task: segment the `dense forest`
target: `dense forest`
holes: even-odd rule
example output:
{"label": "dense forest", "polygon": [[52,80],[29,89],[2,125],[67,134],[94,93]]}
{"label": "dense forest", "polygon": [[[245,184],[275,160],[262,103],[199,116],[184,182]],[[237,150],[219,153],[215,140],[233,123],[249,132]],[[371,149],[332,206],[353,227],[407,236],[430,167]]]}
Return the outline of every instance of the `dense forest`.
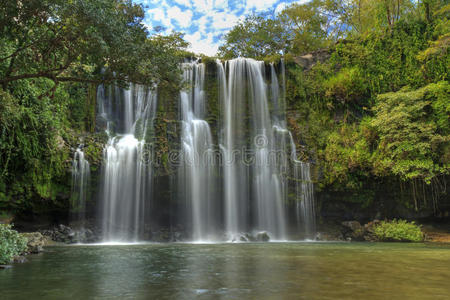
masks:
{"label": "dense forest", "polygon": [[[288,122],[301,152],[301,160],[313,161],[318,205],[325,215],[346,211],[370,211],[373,215],[413,217],[448,217],[450,202],[448,191],[450,164],[450,87],[449,83],[450,5],[443,0],[353,0],[349,1],[313,0],[303,4],[292,4],[278,14],[271,12],[249,15],[224,36],[218,55],[223,60],[245,57],[277,63],[282,59],[286,62]],[[196,55],[186,51],[187,44],[180,32],[167,36],[160,34],[160,28],[148,29],[142,23],[144,8],[126,0],[33,0],[23,1],[7,0],[0,8],[0,211],[4,214],[47,213],[54,210],[65,211],[69,205],[71,159],[80,137],[92,141],[86,151],[91,161],[100,161],[104,137],[95,130],[96,108],[96,89],[99,84],[112,84],[125,88],[130,82],[176,90],[182,85],[178,66],[185,58]],[[206,63],[214,58],[201,57]]]}

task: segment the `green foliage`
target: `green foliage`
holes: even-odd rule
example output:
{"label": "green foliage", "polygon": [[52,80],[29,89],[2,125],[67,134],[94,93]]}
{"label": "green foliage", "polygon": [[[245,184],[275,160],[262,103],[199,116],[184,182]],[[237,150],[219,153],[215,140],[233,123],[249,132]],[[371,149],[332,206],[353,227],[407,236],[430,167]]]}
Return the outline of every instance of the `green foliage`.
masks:
{"label": "green foliage", "polygon": [[[321,5],[331,12],[330,18],[343,26],[346,38],[330,47],[331,59],[315,64],[311,69],[303,70],[291,63],[287,66],[286,100],[291,109],[295,109],[298,116],[289,124],[297,141],[301,141],[310,152],[307,157],[317,162],[319,169],[318,187],[328,192],[339,191],[344,201],[359,203],[363,206],[368,205],[385,193],[393,195],[392,200],[409,208],[413,207],[409,200],[414,199],[414,208],[436,208],[446,204],[445,182],[448,182],[450,153],[449,126],[449,105],[448,68],[449,64],[448,45],[449,26],[447,5],[440,1],[428,1],[430,11],[426,12],[424,3],[417,4],[410,1],[399,1],[400,8],[392,9],[394,1],[324,1]],[[401,193],[396,193],[399,185],[403,187]],[[391,10],[389,21],[387,7]],[[323,41],[324,35],[317,38]],[[424,199],[420,203],[418,197]]]}
{"label": "green foliage", "polygon": [[349,125],[344,124],[336,131],[329,135],[322,156],[324,161],[325,175],[325,182],[328,184],[336,184],[347,189],[352,189],[357,190],[362,187],[362,183],[367,180],[370,174],[372,152],[371,154],[371,145],[374,141],[374,135],[373,130],[368,123],[368,118],[359,125],[355,124]]}
{"label": "green foliage", "polygon": [[327,47],[332,36],[336,32],[327,32],[330,28],[330,23],[334,20],[328,17],[330,12],[329,8],[331,8],[326,1],[318,0],[314,0],[303,4],[294,3],[283,10],[278,17],[286,32],[289,32],[289,51],[298,55],[321,48]]}
{"label": "green foliage", "polygon": [[405,220],[397,220],[395,219],[391,221],[382,221],[374,227],[374,232],[377,238],[381,241],[390,241],[413,242],[419,242],[423,241],[423,234],[420,227],[413,222],[408,222]]}
{"label": "green foliage", "polygon": [[379,133],[379,143],[375,156],[374,167],[375,173],[380,174],[390,172],[406,180],[419,178],[428,183],[436,176],[450,173],[450,162],[445,161],[443,149],[448,149],[448,144],[450,140],[448,113],[450,106],[449,102],[450,86],[447,82],[434,83],[417,90],[403,89],[401,91],[379,95],[376,104],[373,109],[375,113],[375,117],[371,123]]}
{"label": "green foliage", "polygon": [[278,54],[286,49],[287,45],[287,35],[278,19],[270,18],[268,14],[253,14],[248,16],[225,35],[225,42],[219,49],[219,55],[225,59],[229,59],[237,57],[248,57],[262,59],[266,56],[274,54]]}
{"label": "green foliage", "polygon": [[[78,137],[95,131],[96,86],[102,82],[126,86],[130,81],[150,85],[155,83],[169,85],[175,88],[181,83],[178,65],[181,53],[187,45],[178,32],[164,37],[157,32],[148,32],[142,22],[144,15],[143,7],[128,0],[31,0],[27,1],[7,0],[0,9],[0,209],[14,213],[29,212],[38,213],[41,207],[65,207],[70,190],[69,169],[72,155],[71,150],[79,143]],[[94,169],[101,160],[101,139],[87,140],[86,154]]]}
{"label": "green foliage", "polygon": [[48,98],[39,101],[29,98],[27,105],[7,93],[0,91],[0,126],[2,130],[0,134],[0,206],[4,209],[15,209],[19,207],[23,208],[27,206],[25,200],[30,198],[34,194],[44,198],[53,198],[56,190],[52,188],[53,184],[52,179],[65,176],[67,153],[63,152],[64,142],[60,134],[62,125],[60,118],[55,118],[55,109],[57,113],[60,106],[51,104]]}
{"label": "green foliage", "polygon": [[13,230],[11,225],[7,224],[0,224],[0,264],[7,264],[11,261],[14,256],[20,255],[27,250],[27,238],[20,235],[17,231]]}
{"label": "green foliage", "polygon": [[324,82],[325,92],[325,97],[331,97],[335,99],[343,104],[349,104],[347,103],[355,104],[359,99],[363,98],[366,93],[365,81],[361,71],[356,67],[351,68],[343,68],[335,75],[329,78]]}
{"label": "green foliage", "polygon": [[129,0],[76,0],[72,1],[60,0],[43,1],[37,0],[22,1],[7,0],[0,15],[0,38],[3,46],[0,52],[0,82],[5,90],[13,81],[31,78],[49,78],[56,85],[60,82],[81,82],[100,83],[105,82],[126,85],[129,81],[149,85],[162,81],[180,82],[175,71],[178,61],[177,52],[187,46],[178,32],[168,36],[155,35],[149,38],[147,36],[148,32],[142,22],[144,15],[143,8]]}

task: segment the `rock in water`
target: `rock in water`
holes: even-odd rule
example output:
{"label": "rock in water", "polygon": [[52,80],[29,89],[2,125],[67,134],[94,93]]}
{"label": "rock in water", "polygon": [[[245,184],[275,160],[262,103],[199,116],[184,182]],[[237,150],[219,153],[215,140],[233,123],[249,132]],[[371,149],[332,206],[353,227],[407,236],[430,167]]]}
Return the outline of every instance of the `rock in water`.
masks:
{"label": "rock in water", "polygon": [[23,256],[16,256],[13,258],[13,262],[16,263],[23,263],[27,262],[27,259]]}
{"label": "rock in water", "polygon": [[27,252],[32,253],[38,253],[43,251],[43,247],[45,244],[45,239],[43,235],[39,232],[33,232],[29,233],[23,233],[22,235],[28,239],[28,241],[27,245],[28,249]]}
{"label": "rock in water", "polygon": [[0,265],[0,269],[8,269],[13,267],[10,265]]}
{"label": "rock in water", "polygon": [[344,233],[345,238],[348,240],[356,240],[363,241],[364,239],[365,230],[363,226],[357,221],[344,221],[346,222],[342,222],[342,225],[347,229]]}
{"label": "rock in water", "polygon": [[263,231],[264,232],[260,232],[256,234],[256,240],[262,242],[267,242],[271,239],[270,238],[267,232]]}

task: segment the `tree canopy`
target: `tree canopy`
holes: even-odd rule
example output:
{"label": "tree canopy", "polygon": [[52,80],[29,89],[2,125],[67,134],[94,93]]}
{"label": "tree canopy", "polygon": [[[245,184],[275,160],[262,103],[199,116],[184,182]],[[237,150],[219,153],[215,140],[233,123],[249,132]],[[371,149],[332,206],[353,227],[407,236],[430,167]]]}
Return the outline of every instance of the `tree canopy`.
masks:
{"label": "tree canopy", "polygon": [[175,53],[186,46],[179,33],[166,37],[156,36],[150,37],[142,22],[144,15],[142,7],[133,3],[129,0],[97,0],[93,1],[83,0],[32,0],[26,1],[8,0],[0,9],[1,38],[2,46],[0,50],[0,82],[5,90],[12,81],[30,78],[48,78],[56,83],[71,81],[99,83],[103,82],[119,84],[130,82],[149,84],[162,80],[177,81],[172,72],[178,62]]}

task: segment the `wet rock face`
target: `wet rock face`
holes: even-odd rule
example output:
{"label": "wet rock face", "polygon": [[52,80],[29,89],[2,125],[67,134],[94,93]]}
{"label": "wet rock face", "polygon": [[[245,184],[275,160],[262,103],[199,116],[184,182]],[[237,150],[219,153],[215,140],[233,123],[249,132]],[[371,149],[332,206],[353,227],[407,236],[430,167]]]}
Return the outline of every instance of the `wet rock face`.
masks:
{"label": "wet rock face", "polygon": [[38,253],[43,251],[43,247],[45,246],[46,242],[46,238],[39,232],[31,232],[29,233],[22,233],[22,235],[28,239],[27,248],[28,246],[27,252],[32,253]]}

